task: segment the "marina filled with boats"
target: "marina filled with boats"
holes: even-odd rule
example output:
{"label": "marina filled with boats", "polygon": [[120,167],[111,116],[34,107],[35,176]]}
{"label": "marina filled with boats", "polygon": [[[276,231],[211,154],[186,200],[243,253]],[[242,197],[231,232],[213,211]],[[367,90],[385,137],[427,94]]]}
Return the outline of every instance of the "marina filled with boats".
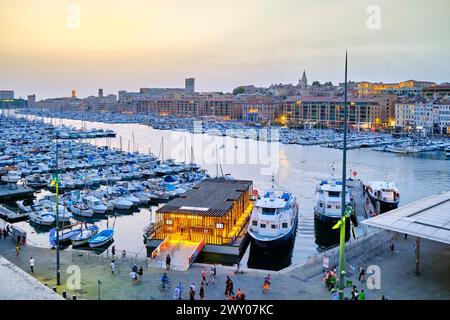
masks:
{"label": "marina filled with boats", "polygon": [[[23,114],[41,117],[52,117],[86,121],[86,120],[116,124],[125,123],[147,124],[155,129],[164,130],[169,130],[248,139],[267,141],[278,141],[284,144],[315,145],[330,148],[343,149],[343,134],[340,130],[326,129],[302,129],[283,127],[275,125],[268,127],[246,123],[242,121],[222,121],[206,119],[185,118],[169,116],[132,114],[83,112],[63,111],[54,111],[34,109],[16,111]],[[396,152],[405,154],[410,153],[441,151],[450,146],[450,142],[448,138],[435,137],[431,139],[416,135],[396,137],[389,133],[354,130],[347,135],[347,149],[370,148],[376,151]]]}
{"label": "marina filled with boats", "polygon": [[[0,140],[0,173],[2,182],[12,190],[19,184],[34,189],[38,192],[42,189],[47,191],[34,198],[17,201],[3,210],[11,212],[19,212],[32,223],[40,227],[51,228],[58,221],[62,230],[60,243],[65,244],[69,242],[76,246],[88,244],[92,247],[100,247],[111,241],[115,230],[107,229],[99,231],[95,225],[87,226],[83,229],[83,224],[92,223],[95,219],[100,219],[139,207],[168,201],[182,194],[207,177],[207,173],[194,163],[178,162],[171,159],[166,160],[158,159],[153,154],[129,153],[106,146],[99,147],[81,141],[85,137],[108,137],[116,135],[112,131],[94,130],[85,131],[62,126],[57,128],[39,121],[30,121],[2,115],[0,119],[3,134]],[[54,245],[54,228],[49,231],[50,244]],[[54,180],[58,171],[58,183]],[[58,197],[54,194],[58,186]],[[83,222],[80,226],[76,221]]]}

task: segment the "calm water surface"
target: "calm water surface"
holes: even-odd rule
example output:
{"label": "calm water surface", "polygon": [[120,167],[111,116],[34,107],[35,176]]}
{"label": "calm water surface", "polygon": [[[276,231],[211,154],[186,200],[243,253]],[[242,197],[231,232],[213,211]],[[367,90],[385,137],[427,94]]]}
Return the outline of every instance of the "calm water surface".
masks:
{"label": "calm water surface", "polygon": [[[227,137],[157,130],[145,125],[131,124],[110,124],[60,119],[43,119],[56,125],[62,124],[71,126],[114,130],[117,134],[116,138],[90,139],[86,141],[99,145],[107,145],[127,151],[137,150],[146,153],[150,151],[156,155],[161,155],[161,142],[164,137],[164,159],[173,158],[180,161],[189,160],[192,147],[195,160],[213,176],[218,172],[229,173],[235,178],[252,180],[256,189],[261,190],[270,188],[272,171],[275,175],[276,187],[288,190],[297,196],[300,207],[300,224],[313,225],[313,212],[316,180],[330,176],[332,162],[336,167],[336,174],[340,174],[342,151],[316,146],[287,145]],[[358,178],[365,182],[372,180],[394,181],[402,193],[400,206],[450,188],[450,161],[446,160],[443,152],[424,153],[417,155],[401,155],[374,151],[367,149],[348,150],[348,170],[355,170]],[[288,248],[276,259],[278,263],[273,263],[273,256],[269,259],[268,254],[250,246],[242,261],[250,267],[279,269],[292,263],[303,262],[306,257],[317,252],[313,229],[302,232],[301,225],[294,245]],[[144,253],[142,230],[154,217],[156,206],[128,215],[118,216],[116,221],[112,218],[97,222],[102,227],[114,223],[116,251],[124,249],[129,252]],[[30,241],[39,245],[48,246],[48,236],[46,232],[40,234],[26,222],[20,222],[21,226],[31,232]]]}

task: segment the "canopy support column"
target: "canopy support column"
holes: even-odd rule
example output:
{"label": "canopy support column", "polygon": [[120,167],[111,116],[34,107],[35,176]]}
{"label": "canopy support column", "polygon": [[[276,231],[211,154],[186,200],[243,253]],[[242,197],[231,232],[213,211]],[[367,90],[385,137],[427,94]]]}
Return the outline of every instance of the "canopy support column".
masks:
{"label": "canopy support column", "polygon": [[420,268],[419,270],[420,262],[420,237],[417,237],[416,240],[416,275],[420,275]]}

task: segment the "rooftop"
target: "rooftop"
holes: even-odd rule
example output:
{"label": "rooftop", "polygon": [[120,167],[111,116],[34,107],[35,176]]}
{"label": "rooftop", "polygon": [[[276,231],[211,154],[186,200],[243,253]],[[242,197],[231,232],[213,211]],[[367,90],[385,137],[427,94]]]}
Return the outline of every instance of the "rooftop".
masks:
{"label": "rooftop", "polygon": [[230,180],[222,178],[217,178],[213,179],[208,179],[201,182],[178,198],[172,200],[156,211],[159,213],[175,213],[210,216],[224,216],[230,209],[234,201],[240,197],[243,192],[244,192],[252,186],[252,181],[244,180]]}
{"label": "rooftop", "polygon": [[419,237],[448,244],[450,244],[450,191],[440,193],[406,205],[399,208],[361,222],[364,224],[375,227],[408,234]]}

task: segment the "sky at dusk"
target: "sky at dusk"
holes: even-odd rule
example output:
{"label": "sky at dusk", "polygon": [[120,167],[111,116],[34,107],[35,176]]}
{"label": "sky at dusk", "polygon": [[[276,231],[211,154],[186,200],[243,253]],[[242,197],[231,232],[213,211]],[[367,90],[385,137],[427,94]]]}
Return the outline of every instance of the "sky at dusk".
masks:
{"label": "sky at dusk", "polygon": [[[450,0],[341,0],[319,0],[313,1],[291,0],[93,0],[1,0],[0,5],[0,90],[14,89],[17,97],[35,93],[38,100],[50,97],[69,96],[72,88],[76,89],[79,97],[96,94],[99,87],[107,94],[120,90],[137,91],[142,87],[183,87],[185,77],[196,77],[196,91],[219,91],[228,92],[240,85],[268,86],[273,83],[297,83],[305,68],[309,80],[342,82],[345,50],[349,49],[349,80],[394,82],[411,79],[444,82],[450,81],[450,18]],[[366,13],[371,4],[380,8],[379,29],[373,27],[373,11]]]}

